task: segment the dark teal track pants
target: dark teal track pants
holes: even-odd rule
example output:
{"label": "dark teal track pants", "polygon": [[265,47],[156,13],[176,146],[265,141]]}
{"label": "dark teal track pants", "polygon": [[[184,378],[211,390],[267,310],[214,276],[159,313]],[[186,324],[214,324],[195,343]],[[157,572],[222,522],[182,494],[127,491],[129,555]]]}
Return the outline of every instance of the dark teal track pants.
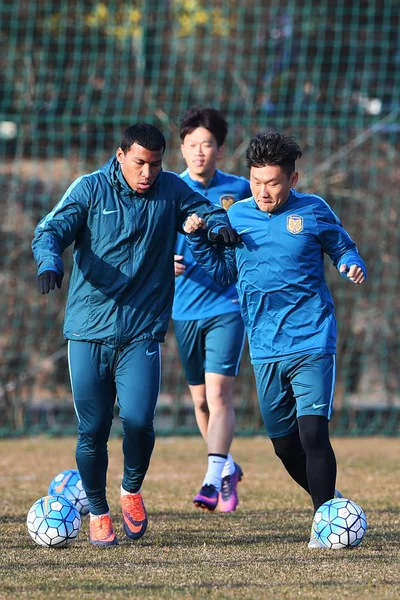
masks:
{"label": "dark teal track pants", "polygon": [[123,428],[123,452],[124,460],[122,485],[128,492],[137,492],[141,486],[148,468],[155,441],[153,421],[160,385],[161,362],[159,344],[156,340],[146,339],[129,345],[121,349],[111,348],[105,345],[91,342],[69,341],[68,353],[71,383],[75,408],[78,419],[78,438],[76,452],[76,461],[92,514],[105,514],[109,509],[106,497],[106,476],[108,464],[107,444],[113,418],[115,400],[117,401]]}

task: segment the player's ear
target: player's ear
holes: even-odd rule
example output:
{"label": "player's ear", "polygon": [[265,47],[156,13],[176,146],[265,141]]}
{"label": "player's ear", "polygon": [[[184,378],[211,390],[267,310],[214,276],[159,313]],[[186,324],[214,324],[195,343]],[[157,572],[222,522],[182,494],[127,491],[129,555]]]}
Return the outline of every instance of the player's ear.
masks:
{"label": "player's ear", "polygon": [[223,157],[225,151],[225,147],[223,146],[222,146],[218,148],[218,151],[217,158],[220,159]]}
{"label": "player's ear", "polygon": [[182,156],[187,166],[188,166],[189,158],[186,152],[186,148],[184,144],[185,143],[183,143],[180,148],[181,150]]}
{"label": "player's ear", "polygon": [[123,160],[125,155],[121,147],[119,147],[116,152],[116,157],[118,161],[118,162],[122,164]]}
{"label": "player's ear", "polygon": [[290,179],[290,186],[293,188],[297,185],[299,176],[298,177],[298,172],[295,171],[291,176]]}

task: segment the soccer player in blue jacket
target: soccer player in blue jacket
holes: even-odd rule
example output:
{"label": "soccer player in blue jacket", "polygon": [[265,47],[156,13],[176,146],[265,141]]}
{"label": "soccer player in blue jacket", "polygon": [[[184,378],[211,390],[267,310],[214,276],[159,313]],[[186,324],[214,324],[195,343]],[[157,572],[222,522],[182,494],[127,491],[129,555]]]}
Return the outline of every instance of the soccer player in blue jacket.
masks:
{"label": "soccer player in blue jacket", "polygon": [[[299,180],[294,163],[302,154],[295,139],[273,132],[259,133],[251,141],[246,154],[253,197],[234,204],[227,213],[232,224],[242,240],[226,258],[209,247],[208,253],[195,246],[202,236],[203,220],[194,214],[185,224],[185,232],[195,232],[188,242],[196,258],[218,282],[224,264],[232,268],[232,259],[236,259],[237,285],[243,318],[246,326],[262,416],[276,453],[292,478],[310,494],[315,510],[335,495],[336,459],[330,442],[328,425],[332,410],[335,380],[336,326],[333,301],[325,280],[323,255],[327,254],[343,277],[356,284],[362,284],[367,276],[366,268],[355,244],[327,203],[316,195],[297,192],[294,188]],[[312,532],[309,547],[318,548],[320,544]]]}
{"label": "soccer player in blue jacket", "polygon": [[[236,509],[238,502],[237,484],[242,476],[242,469],[233,459],[230,451],[235,425],[235,416],[232,398],[234,379],[238,373],[245,339],[244,323],[241,317],[238,296],[235,285],[223,288],[213,281],[195,261],[187,246],[185,236],[178,233],[175,261],[175,294],[172,314],[179,351],[194,405],[196,421],[208,448],[208,467],[200,490],[194,499],[195,505],[213,511],[216,507],[223,512],[230,512]],[[217,109],[194,106],[185,113],[180,125],[181,149],[187,168],[180,176],[192,189],[199,192],[216,205],[228,209],[234,202],[250,196],[251,192],[248,180],[218,170],[217,164],[223,153],[228,126],[224,117]]]}
{"label": "soccer player in blue jacket", "polygon": [[235,238],[224,209],[216,206],[188,186],[178,175],[161,170],[166,139],[157,128],[147,123],[139,123],[128,128],[116,153],[102,168],[79,178],[70,186],[58,204],[37,226],[32,246],[38,269],[39,290],[42,294],[61,286],[64,270],[61,253],[74,242],[74,261],[64,323],[64,335],[68,342],[68,357],[74,404],[78,419],[77,464],[90,507],[90,543],[97,546],[111,546],[117,544],[106,496],[107,446],[116,398],[123,427],[124,468],[121,490],[121,502],[124,531],[130,539],[139,539],[147,528],[147,516],[141,492],[141,486],[148,468],[154,445],[153,419],[159,392],[161,367],[159,343],[163,341],[171,314],[174,290],[174,249],[177,233],[191,213],[198,212],[211,228],[211,238],[230,243]]}

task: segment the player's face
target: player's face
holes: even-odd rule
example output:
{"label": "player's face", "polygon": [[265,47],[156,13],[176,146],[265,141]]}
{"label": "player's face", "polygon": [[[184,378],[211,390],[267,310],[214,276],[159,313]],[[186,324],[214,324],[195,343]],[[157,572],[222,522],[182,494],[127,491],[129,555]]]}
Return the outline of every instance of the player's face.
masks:
{"label": "player's face", "polygon": [[262,167],[251,167],[250,172],[250,186],[254,199],[261,211],[272,213],[285,203],[289,196],[290,188],[295,187],[298,180],[298,173],[294,171],[289,178],[285,172],[279,165],[267,165]]}
{"label": "player's face", "polygon": [[215,173],[217,166],[217,162],[223,152],[223,148],[218,146],[217,142],[213,134],[207,128],[199,127],[194,130],[185,136],[183,143],[181,147],[182,154],[189,170],[190,176],[194,179],[206,180],[211,178]]}
{"label": "player's face", "polygon": [[118,148],[116,156],[121,165],[121,169],[125,179],[131,188],[140,194],[144,194],[150,189],[162,167],[162,162],[163,150],[152,151],[145,148],[136,143],[133,143],[126,155],[121,148]]}

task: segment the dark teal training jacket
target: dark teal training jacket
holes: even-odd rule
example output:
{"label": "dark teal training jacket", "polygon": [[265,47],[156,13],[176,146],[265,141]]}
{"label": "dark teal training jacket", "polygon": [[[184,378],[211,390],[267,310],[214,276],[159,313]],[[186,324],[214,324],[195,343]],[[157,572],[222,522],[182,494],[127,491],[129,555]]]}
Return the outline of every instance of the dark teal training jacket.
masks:
{"label": "dark teal training jacket", "polygon": [[196,213],[207,221],[209,228],[219,225],[230,225],[225,210],[213,204],[200,194],[192,190],[180,177],[173,173],[161,171],[147,194],[141,195],[131,189],[123,176],[115,156],[99,170],[79,178],[71,185],[57,205],[36,227],[32,247],[39,274],[47,270],[63,273],[62,252],[74,242],[74,261],[64,322],[64,335],[66,339],[99,342],[115,347],[123,347],[134,341],[149,338],[163,341],[171,314],[174,289],[174,249],[177,232],[182,232],[182,225],[190,214]]}

